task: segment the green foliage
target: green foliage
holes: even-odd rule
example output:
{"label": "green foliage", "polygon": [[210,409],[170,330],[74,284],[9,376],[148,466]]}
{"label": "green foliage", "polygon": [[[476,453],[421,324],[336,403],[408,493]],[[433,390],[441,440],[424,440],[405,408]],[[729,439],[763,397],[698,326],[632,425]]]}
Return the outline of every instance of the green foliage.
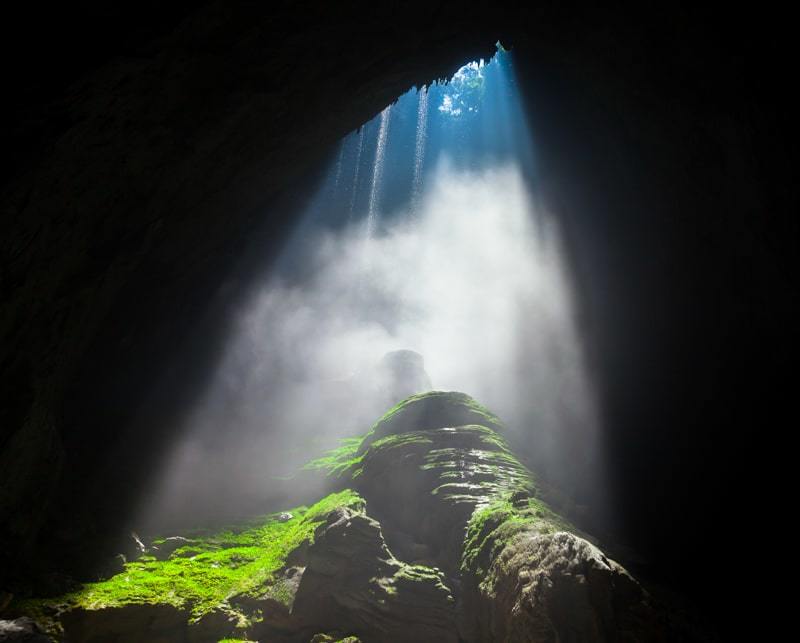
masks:
{"label": "green foliage", "polygon": [[[222,606],[232,596],[241,594],[256,597],[266,594],[274,583],[273,575],[285,565],[288,555],[305,541],[313,541],[314,530],[334,508],[344,506],[363,512],[365,506],[362,498],[350,489],[327,496],[309,508],[298,507],[291,510],[293,517],[282,523],[274,513],[247,524],[225,529],[204,537],[196,537],[191,545],[177,550],[166,561],[140,560],[126,564],[123,572],[105,581],[87,584],[79,590],[57,599],[43,602],[58,604],[61,610],[78,607],[94,610],[131,604],[166,604],[189,609],[194,619]],[[33,610],[38,606],[31,604]]]}

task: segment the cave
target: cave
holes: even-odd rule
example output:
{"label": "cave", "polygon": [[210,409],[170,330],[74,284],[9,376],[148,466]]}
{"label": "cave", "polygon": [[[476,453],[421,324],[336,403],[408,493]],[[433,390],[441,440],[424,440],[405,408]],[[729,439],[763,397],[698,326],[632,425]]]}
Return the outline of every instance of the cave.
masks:
{"label": "cave", "polygon": [[[0,640],[62,641],[691,641],[769,639],[782,599],[773,585],[783,534],[770,518],[787,514],[791,450],[781,442],[792,381],[796,296],[797,194],[789,21],[760,10],[747,15],[680,3],[604,8],[568,3],[353,3],[223,1],[104,3],[89,0],[61,8],[15,6],[4,22],[4,60],[0,401]],[[205,560],[226,592],[193,593],[184,582],[165,580],[170,596],[116,598],[117,584],[142,582]],[[342,318],[370,309],[370,332],[327,335],[324,396],[306,386],[311,347]],[[393,312],[424,296],[425,306],[452,325],[414,336]],[[511,233],[458,215],[480,210],[487,193],[503,216],[517,209],[516,193],[530,206]],[[375,394],[376,371],[346,380],[331,370],[347,352],[391,375]],[[547,266],[547,307],[503,308],[510,296],[542,297],[530,282],[540,266]],[[381,304],[359,280],[362,247],[372,247],[369,269],[383,275]],[[451,256],[432,274],[408,246]],[[556,260],[536,248],[553,225],[558,231]],[[286,316],[283,303],[316,292],[293,308],[317,314]],[[414,287],[385,295],[397,271]],[[453,333],[457,308],[473,334]],[[247,322],[257,329],[236,344]],[[483,257],[479,240],[499,251]],[[292,376],[304,386],[280,388]]]}

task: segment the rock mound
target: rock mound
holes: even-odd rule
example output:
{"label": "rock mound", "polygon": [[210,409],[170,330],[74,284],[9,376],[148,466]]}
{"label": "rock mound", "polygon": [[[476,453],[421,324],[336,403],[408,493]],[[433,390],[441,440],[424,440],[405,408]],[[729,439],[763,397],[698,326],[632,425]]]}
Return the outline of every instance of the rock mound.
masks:
{"label": "rock mound", "polygon": [[468,395],[458,392],[432,391],[411,396],[393,408],[377,421],[362,443],[359,453],[364,453],[372,443],[386,436],[408,432],[474,424],[481,425],[497,431],[503,431],[503,424],[496,416]]}
{"label": "rock mound", "polygon": [[471,633],[470,639],[480,641],[513,641],[521,643],[558,643],[566,641],[621,642],[663,642],[668,640],[666,624],[661,621],[646,592],[620,565],[609,559],[597,548],[584,539],[567,532],[541,534],[535,529],[528,529],[512,538],[495,554],[486,574],[466,575],[471,582],[466,594],[469,607],[465,612],[467,622],[464,629]]}
{"label": "rock mound", "polygon": [[380,520],[391,547],[404,560],[438,565],[450,573],[456,573],[459,567],[467,523],[477,507],[484,506],[499,496],[515,494],[528,497],[536,492],[532,475],[514,456],[503,438],[490,428],[477,424],[394,434],[374,442],[361,460],[361,472],[355,481],[360,492],[366,498],[371,514]]}

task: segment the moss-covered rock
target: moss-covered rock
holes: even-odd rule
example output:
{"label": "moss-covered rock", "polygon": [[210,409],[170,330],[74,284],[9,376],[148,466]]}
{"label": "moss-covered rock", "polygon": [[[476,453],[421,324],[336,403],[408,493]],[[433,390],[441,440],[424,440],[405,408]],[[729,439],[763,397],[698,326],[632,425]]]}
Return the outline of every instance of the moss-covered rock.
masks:
{"label": "moss-covered rock", "polygon": [[498,555],[514,536],[522,532],[541,534],[549,534],[560,530],[573,532],[577,531],[573,526],[556,514],[542,501],[535,498],[515,495],[496,500],[478,510],[470,517],[463,546],[461,568],[463,572],[480,582],[484,581],[489,569]]}
{"label": "moss-covered rock", "polygon": [[339,447],[328,451],[320,457],[306,463],[302,470],[306,472],[319,472],[328,478],[332,486],[340,485],[349,486],[359,470],[362,458],[358,453],[365,436],[360,436],[341,439]]}
{"label": "moss-covered rock", "polygon": [[516,641],[525,642],[588,641],[660,641],[665,628],[640,585],[621,567],[607,557],[541,499],[534,475],[515,455],[501,433],[502,422],[464,393],[434,392],[412,396],[385,414],[364,438],[345,439],[341,447],[308,464],[305,473],[322,472],[337,491],[310,507],[300,507],[216,532],[189,534],[156,542],[162,561],[151,556],[126,564],[123,572],[55,600],[18,603],[21,613],[44,618],[57,630],[62,627],[70,642],[184,641],[198,643],[244,639],[287,643],[315,641]]}
{"label": "moss-covered rock", "polygon": [[364,453],[373,442],[390,435],[408,432],[474,424],[485,426],[501,432],[504,426],[497,417],[467,394],[456,392],[432,391],[411,396],[392,408],[377,421],[360,445],[359,453]]}
{"label": "moss-covered rock", "polygon": [[461,626],[468,640],[509,640],[532,643],[567,640],[584,641],[647,641],[658,642],[668,640],[667,627],[651,604],[649,596],[624,568],[608,558],[573,527],[538,499],[516,495],[496,501],[474,513],[469,522],[462,555],[463,603]]}
{"label": "moss-covered rock", "polygon": [[491,428],[474,424],[392,434],[373,442],[361,458],[359,475],[354,483],[368,501],[371,513],[381,521],[391,548],[404,559],[428,563],[432,562],[453,573],[458,571],[467,523],[475,510],[514,494],[528,498],[536,493],[534,477],[511,452],[505,440]]}
{"label": "moss-covered rock", "polygon": [[166,632],[195,640],[206,638],[205,632],[216,641],[224,636],[246,633],[251,626],[265,617],[261,608],[249,609],[258,599],[270,596],[283,579],[281,572],[287,565],[291,554],[311,542],[316,528],[336,506],[363,511],[364,500],[355,491],[346,490],[327,496],[311,507],[298,507],[291,510],[293,519],[282,521],[276,513],[208,534],[195,534],[185,548],[192,548],[189,556],[179,547],[166,560],[144,559],[126,564],[123,572],[105,581],[87,584],[76,591],[55,599],[22,601],[14,606],[15,611],[35,617],[57,635],[63,630],[70,641],[104,641],[146,636],[155,641]]}
{"label": "moss-covered rock", "polygon": [[[529,524],[521,528],[516,527],[495,540],[487,567],[465,573],[464,604],[462,627],[470,641],[518,641],[522,643],[554,643],[565,640],[601,642],[647,642],[660,643],[671,639],[667,625],[653,607],[647,594],[622,566],[606,557],[599,549],[581,537],[564,531],[542,532],[540,525]],[[510,523],[503,521],[498,529]]]}

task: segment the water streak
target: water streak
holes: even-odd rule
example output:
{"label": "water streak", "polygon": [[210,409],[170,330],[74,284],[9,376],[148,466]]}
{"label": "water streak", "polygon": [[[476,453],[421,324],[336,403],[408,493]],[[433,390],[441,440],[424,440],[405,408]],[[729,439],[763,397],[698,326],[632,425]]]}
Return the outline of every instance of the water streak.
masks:
{"label": "water streak", "polygon": [[365,128],[361,126],[359,133],[353,182],[348,219],[352,219],[358,190],[359,171],[360,167],[363,145]]}
{"label": "water streak", "polygon": [[334,185],[334,194],[338,189],[338,188],[342,172],[343,159],[346,139],[343,139],[340,144],[340,151],[337,162],[336,169]]}
{"label": "water streak", "polygon": [[379,192],[382,177],[385,154],[392,105],[388,105],[381,113],[380,118],[380,126],[378,135],[371,190],[369,200],[369,206],[367,220],[367,238],[372,238],[376,224]]}
{"label": "water streak", "polygon": [[412,212],[416,213],[418,209],[418,203],[419,199],[424,161],[426,137],[427,131],[428,97],[427,87],[422,87],[418,93],[418,103],[417,124],[415,145],[414,170],[411,201],[412,207]]}

